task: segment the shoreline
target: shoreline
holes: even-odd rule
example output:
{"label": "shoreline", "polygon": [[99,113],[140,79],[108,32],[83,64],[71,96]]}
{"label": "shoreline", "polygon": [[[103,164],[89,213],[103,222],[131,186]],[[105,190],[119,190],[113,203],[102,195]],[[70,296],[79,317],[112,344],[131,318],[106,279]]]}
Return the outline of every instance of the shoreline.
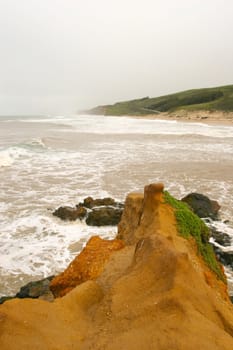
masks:
{"label": "shoreline", "polygon": [[[22,260],[18,268],[22,278],[28,279],[27,270],[35,271],[35,266],[43,272],[44,254],[50,258],[46,260],[45,269],[54,273],[61,267],[62,255],[54,249],[59,245],[68,258],[73,252],[66,243],[75,240],[78,234],[82,238],[89,235],[92,230],[81,227],[75,228],[71,225],[63,226],[49,218],[49,208],[58,206],[62,203],[75,206],[77,197],[80,200],[91,194],[97,193],[101,196],[110,195],[118,199],[123,199],[128,190],[140,189],[147,179],[164,179],[172,191],[179,197],[195,189],[203,193],[214,194],[214,198],[221,200],[228,213],[232,213],[233,203],[231,176],[233,168],[232,157],[233,128],[228,126],[206,126],[200,122],[192,124],[173,121],[155,121],[124,118],[107,118],[101,117],[88,117],[85,121],[85,131],[77,136],[76,130],[82,130],[83,118],[75,118],[67,123],[70,130],[74,122],[75,132],[67,132],[63,125],[60,129],[61,121],[58,117],[58,128],[54,128],[54,124],[40,120],[27,124],[27,135],[23,131],[24,121],[17,124],[18,133],[11,140],[20,147],[11,149],[5,153],[8,157],[9,165],[1,169],[3,176],[2,197],[4,204],[1,217],[3,218],[5,235],[2,240],[2,255],[5,272],[13,266],[15,257]],[[9,136],[15,128],[15,123],[5,123],[2,129],[2,142],[7,142]],[[4,274],[1,284],[17,286],[18,284],[13,275]],[[21,199],[20,191],[25,191],[25,182],[31,190],[27,195],[27,200]],[[12,227],[20,236],[22,248],[18,250],[18,243],[12,234]],[[43,242],[48,242],[46,250],[38,242],[37,237],[43,237]],[[48,153],[43,146],[43,153],[39,142],[42,134]],[[20,146],[21,137],[27,139],[26,153],[24,143]],[[37,262],[30,263],[31,249]],[[225,220],[229,219],[232,215],[223,213]],[[19,179],[16,184],[12,183],[13,176]],[[31,232],[30,243],[27,238],[29,230]],[[61,182],[66,184],[61,192]],[[30,169],[30,177],[26,169]],[[64,168],[59,168],[62,162]],[[12,247],[9,255],[8,248]],[[43,278],[42,274],[37,277]],[[51,171],[55,172],[53,177]],[[96,233],[96,228],[92,232]]]}
{"label": "shoreline", "polygon": [[126,116],[131,118],[140,119],[165,120],[170,121],[184,122],[193,123],[200,123],[210,125],[233,126],[233,112],[225,112],[217,111],[213,112],[205,111],[189,112],[181,110],[181,111],[174,113],[170,113],[164,112],[156,114],[140,115],[132,115]]}

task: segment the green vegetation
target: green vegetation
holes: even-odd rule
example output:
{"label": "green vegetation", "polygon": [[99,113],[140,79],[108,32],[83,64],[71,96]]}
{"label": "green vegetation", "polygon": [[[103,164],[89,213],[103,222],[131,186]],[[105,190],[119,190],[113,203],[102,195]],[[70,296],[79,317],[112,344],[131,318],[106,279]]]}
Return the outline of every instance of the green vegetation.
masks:
{"label": "green vegetation", "polygon": [[123,115],[143,115],[154,114],[162,112],[176,112],[179,110],[187,110],[194,111],[203,110],[214,111],[218,110],[223,111],[233,111],[233,85],[213,88],[211,88],[190,90],[164,96],[153,98],[146,97],[139,99],[117,103],[113,105],[100,106],[88,111],[93,114],[116,115],[116,116]]}
{"label": "green vegetation", "polygon": [[211,270],[215,272],[218,277],[225,282],[225,277],[219,264],[216,258],[213,248],[209,242],[209,230],[205,223],[197,216],[192,212],[187,204],[181,201],[177,200],[169,194],[169,192],[165,191],[164,196],[166,203],[170,204],[175,210],[175,214],[178,226],[178,230],[181,236],[187,239],[192,236],[195,240],[197,245],[198,251],[202,256],[206,263],[210,268]]}

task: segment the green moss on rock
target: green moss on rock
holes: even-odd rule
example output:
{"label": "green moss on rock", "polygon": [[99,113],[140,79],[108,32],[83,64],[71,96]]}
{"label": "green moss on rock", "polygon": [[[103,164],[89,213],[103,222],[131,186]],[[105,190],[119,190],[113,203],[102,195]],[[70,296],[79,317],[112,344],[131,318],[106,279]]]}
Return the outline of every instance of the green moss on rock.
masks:
{"label": "green moss on rock", "polygon": [[192,236],[195,240],[197,245],[198,251],[202,256],[204,260],[211,270],[215,272],[218,277],[225,282],[226,281],[225,276],[218,261],[217,260],[213,248],[209,242],[209,230],[205,223],[197,216],[191,211],[187,204],[176,199],[169,194],[169,192],[165,191],[164,194],[165,201],[175,209],[175,214],[180,235],[187,239]]}

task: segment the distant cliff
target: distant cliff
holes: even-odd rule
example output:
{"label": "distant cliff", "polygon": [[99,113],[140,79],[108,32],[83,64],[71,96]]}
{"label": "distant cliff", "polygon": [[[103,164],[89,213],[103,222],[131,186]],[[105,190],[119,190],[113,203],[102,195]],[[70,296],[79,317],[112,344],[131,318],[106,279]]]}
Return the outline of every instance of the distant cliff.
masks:
{"label": "distant cliff", "polygon": [[0,338],[1,350],[42,349],[78,350],[95,349],[117,350],[121,349],[134,350],[161,350],[165,349],[194,350],[226,350],[233,349],[233,307],[228,298],[226,281],[222,266],[218,262],[208,241],[208,230],[203,222],[188,209],[187,205],[176,200],[163,190],[163,184],[152,184],[145,187],[144,194],[132,193],[127,196],[124,211],[119,225],[117,239],[110,241],[94,237],[89,241],[83,251],[69,266],[66,271],[54,279],[51,284],[54,294],[59,297],[52,303],[41,300],[26,299],[22,300],[13,299],[0,306]]}
{"label": "distant cliff", "polygon": [[233,85],[219,87],[202,89],[195,89],[159,97],[153,98],[146,97],[139,99],[121,102],[110,105],[98,106],[86,112],[93,114],[108,115],[116,116],[123,115],[146,115],[157,114],[165,112],[172,113],[182,110],[183,111],[214,111],[233,112]]}

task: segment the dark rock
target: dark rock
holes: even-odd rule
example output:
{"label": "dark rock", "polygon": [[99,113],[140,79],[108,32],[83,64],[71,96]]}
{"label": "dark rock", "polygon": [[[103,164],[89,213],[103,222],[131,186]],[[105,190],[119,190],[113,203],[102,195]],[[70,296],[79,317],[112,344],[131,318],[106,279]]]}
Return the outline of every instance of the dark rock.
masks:
{"label": "dark rock", "polygon": [[15,298],[15,296],[2,296],[4,297],[0,297],[0,304],[3,304],[4,302]]}
{"label": "dark rock", "polygon": [[116,207],[122,209],[124,209],[125,205],[123,202],[117,202],[115,206]]}
{"label": "dark rock", "polygon": [[218,214],[219,211],[221,207],[219,203],[215,200],[210,200],[211,206],[211,210],[213,214],[214,215],[212,216],[217,218]]}
{"label": "dark rock", "polygon": [[105,207],[101,208],[99,208],[93,209],[89,214],[88,212],[88,216],[86,220],[87,225],[94,226],[99,226],[116,225],[119,223],[123,210],[119,208]]}
{"label": "dark rock", "polygon": [[88,197],[84,199],[83,203],[81,203],[79,204],[87,208],[91,209],[98,206],[116,206],[117,204],[117,202],[112,198],[108,197],[100,199],[93,199],[92,197]]}
{"label": "dark rock", "polygon": [[16,298],[37,298],[49,301],[53,301],[54,297],[50,289],[50,283],[54,276],[50,276],[48,277],[37,281],[31,282],[20,288],[20,291],[14,296],[6,296],[0,297],[0,304],[3,304],[5,301],[10,300]]}
{"label": "dark rock", "polygon": [[229,267],[233,268],[233,252],[228,252],[224,251],[218,247],[214,245],[213,246],[214,250],[216,255],[221,263],[225,266],[231,266]]}
{"label": "dark rock", "polygon": [[233,303],[233,295],[231,295],[229,296],[232,303]]}
{"label": "dark rock", "polygon": [[50,287],[49,289],[50,282],[54,277],[55,276],[50,276],[48,277],[38,281],[32,282],[30,282],[21,288],[19,292],[17,293],[15,297],[18,298],[38,298],[49,299],[52,297],[51,294]]}
{"label": "dark rock", "polygon": [[210,234],[210,236],[214,238],[215,242],[223,246],[230,246],[231,244],[231,237],[226,233],[219,231],[214,227],[213,226],[209,226]]}
{"label": "dark rock", "polygon": [[85,208],[81,206],[76,206],[76,213],[79,219],[83,219],[87,214],[87,212],[86,208]]}
{"label": "dark rock", "polygon": [[[88,215],[88,217],[86,221],[88,225],[96,225],[94,224],[89,224],[89,222],[96,221],[101,221],[105,225],[117,225],[120,219],[121,213],[124,207],[124,203],[117,202],[112,198],[108,197],[100,199],[94,199],[91,197],[86,197],[83,202],[78,204],[75,208],[67,206],[61,207],[54,211],[53,215],[58,217],[64,220],[74,220],[78,219],[82,220]],[[89,210],[94,210],[96,207],[103,210],[100,212],[91,214]],[[99,219],[95,219],[98,215]],[[98,224],[100,227],[102,224]]]}
{"label": "dark rock", "polygon": [[76,206],[75,208],[66,206],[64,207],[60,207],[56,210],[53,213],[53,215],[58,217],[62,219],[63,220],[69,220],[73,221],[77,219],[82,219],[86,216],[87,212],[86,208],[85,208],[81,206]]}
{"label": "dark rock", "polygon": [[201,218],[209,217],[213,219],[217,219],[217,215],[220,208],[220,206],[217,201],[211,200],[206,196],[198,193],[191,193],[182,199],[182,201],[187,203],[192,209],[196,215],[197,215]]}

